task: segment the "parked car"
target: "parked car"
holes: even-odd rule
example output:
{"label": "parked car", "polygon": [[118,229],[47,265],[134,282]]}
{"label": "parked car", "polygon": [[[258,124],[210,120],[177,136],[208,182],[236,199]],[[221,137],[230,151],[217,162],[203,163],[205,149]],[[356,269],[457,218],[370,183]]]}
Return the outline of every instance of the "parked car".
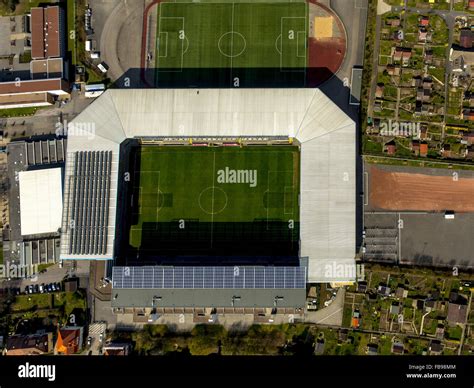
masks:
{"label": "parked car", "polygon": [[29,285],[28,288],[28,293],[31,294],[35,291],[34,290],[33,285]]}
{"label": "parked car", "polygon": [[32,287],[34,288],[34,293],[39,293],[39,286],[40,285],[36,284]]}
{"label": "parked car", "polygon": [[62,289],[61,284],[62,283],[57,282],[56,284],[55,282],[56,291],[61,291],[61,287]]}
{"label": "parked car", "polygon": [[51,288],[52,292],[55,292],[56,290],[55,284],[53,283],[51,283]]}
{"label": "parked car", "polygon": [[93,338],[90,336],[87,338],[87,346],[91,346]]}
{"label": "parked car", "polygon": [[100,333],[99,338],[99,342],[102,343],[103,339],[103,333]]}
{"label": "parked car", "polygon": [[51,284],[47,284],[46,287],[47,292],[51,292],[52,291],[51,286]]}
{"label": "parked car", "polygon": [[40,293],[44,293],[45,291],[44,287],[44,283],[42,283],[39,287],[39,291]]}
{"label": "parked car", "polygon": [[29,286],[25,286],[24,292],[26,293],[24,294],[28,294],[29,292]]}

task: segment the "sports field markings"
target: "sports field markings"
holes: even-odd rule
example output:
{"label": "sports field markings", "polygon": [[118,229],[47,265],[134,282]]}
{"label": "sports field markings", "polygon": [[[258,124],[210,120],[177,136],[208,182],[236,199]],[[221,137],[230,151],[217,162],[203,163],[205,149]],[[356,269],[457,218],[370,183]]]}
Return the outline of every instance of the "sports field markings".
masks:
{"label": "sports field markings", "polygon": [[[225,33],[219,38],[218,44],[218,48],[221,54],[229,58],[231,58],[231,69],[232,67],[232,59],[241,55],[242,55],[245,50],[247,45],[245,37],[240,33],[234,31],[230,31]],[[221,47],[222,39],[228,35],[232,33],[231,44],[231,53],[229,54],[225,53],[223,49]],[[243,43],[243,47],[239,53],[234,54],[233,49],[234,36],[237,36],[242,39]]]}
{"label": "sports field markings", "polygon": [[[201,192],[199,196],[198,201],[200,207],[202,211],[210,215],[215,215],[220,213],[224,211],[227,206],[228,201],[228,197],[225,191],[221,188],[214,186],[210,186],[201,191]],[[223,194],[223,198],[225,198],[225,202],[223,206],[219,209],[215,209],[214,207],[215,201],[215,195],[216,191],[220,192]],[[205,208],[205,204],[203,207],[203,195],[204,195],[210,190],[212,190],[211,210],[206,210]]]}
{"label": "sports field markings", "polygon": [[[292,197],[294,194],[294,186],[284,186],[284,214],[287,215],[293,215],[294,213],[294,207],[293,198],[291,202],[291,207],[289,207],[287,208],[287,193],[289,193]],[[288,208],[292,211],[287,211]]]}
{"label": "sports field markings", "polygon": [[[306,32],[304,31],[298,31],[297,34],[297,57],[302,58],[306,58],[307,45],[306,44]],[[304,45],[303,44],[304,50],[303,55],[301,55],[299,54],[300,48],[300,39],[303,41]],[[300,37],[302,35],[304,36],[301,38]]]}
{"label": "sports field markings", "polygon": [[[277,36],[276,43],[280,37],[280,50],[278,50],[278,44],[276,44],[277,51],[279,51],[280,55],[280,72],[301,72],[306,73],[306,68],[305,70],[307,59],[306,61],[307,52],[306,45],[305,41],[305,56],[298,56],[299,40],[299,33],[302,32],[306,37],[307,25],[307,15],[305,16],[281,17],[280,20],[280,34],[278,38]],[[283,28],[284,20],[287,19],[304,19],[304,31],[300,31],[296,31],[296,40],[297,44],[296,51],[296,58],[305,58],[304,64],[303,68],[289,69],[283,65],[284,52],[283,47],[284,47],[283,43],[283,39],[284,33]],[[305,13],[307,14],[307,10]]]}
{"label": "sports field markings", "polygon": [[[168,32],[159,32],[158,34],[158,38],[156,42],[156,50],[158,53],[158,58],[167,58],[168,54],[167,52],[168,50]],[[163,56],[160,52],[160,47],[163,47],[163,38],[161,38],[161,35],[163,35],[165,39],[165,46],[164,44],[165,49],[165,53]]]}
{"label": "sports field markings", "polygon": [[[178,39],[181,40],[181,58],[180,69],[176,70],[162,69],[158,63],[157,70],[159,72],[182,72],[184,67],[184,55],[187,50],[189,46],[189,42],[187,39],[185,31],[185,17],[170,17],[162,16],[162,6],[163,2],[160,2],[158,10],[159,14],[158,21],[158,34],[157,45],[156,49],[158,52],[158,58],[168,58],[168,44],[169,40],[167,31],[161,31],[162,27],[162,21],[170,19],[181,20],[181,28],[178,32]],[[161,37],[160,39],[162,33],[166,33],[166,56],[161,56],[160,53],[161,41]],[[183,38],[179,38],[179,35],[182,31],[184,34]],[[187,46],[185,51],[184,47],[184,42],[187,41]]]}
{"label": "sports field markings", "polygon": [[[211,218],[211,249],[213,246],[213,236],[214,216],[214,199],[215,191],[213,188],[212,193],[212,198],[211,213],[212,211]],[[213,155],[213,163],[212,182],[212,187],[214,188],[215,171],[216,157],[216,152],[214,152]]]}
{"label": "sports field markings", "polygon": [[280,55],[280,57],[282,53],[281,48],[281,38],[282,38],[281,34],[276,38],[275,42],[275,46],[276,50]]}

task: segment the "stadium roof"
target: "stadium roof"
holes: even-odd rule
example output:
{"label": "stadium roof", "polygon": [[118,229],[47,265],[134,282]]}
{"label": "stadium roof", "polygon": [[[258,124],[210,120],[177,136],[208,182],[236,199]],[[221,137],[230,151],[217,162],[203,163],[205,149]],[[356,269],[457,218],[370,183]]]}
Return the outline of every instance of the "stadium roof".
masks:
{"label": "stadium roof", "polygon": [[[322,269],[316,266],[316,261],[323,259],[352,263],[355,255],[356,143],[355,123],[318,89],[111,89],[106,92],[74,119],[68,138],[68,159],[66,165],[66,192],[68,184],[68,177],[73,176],[74,153],[84,151],[111,151],[112,155],[108,225],[107,253],[103,255],[87,256],[82,258],[112,258],[114,232],[119,149],[119,144],[127,138],[140,137],[201,137],[205,138],[226,137],[271,137],[280,136],[297,138],[301,145],[301,196],[300,203],[301,257],[309,257],[308,280],[319,281]],[[62,258],[81,258],[67,250],[63,243]],[[76,205],[65,203],[65,212],[69,215],[68,208]],[[90,127],[91,132],[79,130]]]}
{"label": "stadium roof", "polygon": [[61,226],[62,212],[62,185],[61,168],[46,169],[26,171],[20,171],[19,176],[20,204],[20,211],[21,233],[23,236],[28,235],[42,234],[58,232]]}

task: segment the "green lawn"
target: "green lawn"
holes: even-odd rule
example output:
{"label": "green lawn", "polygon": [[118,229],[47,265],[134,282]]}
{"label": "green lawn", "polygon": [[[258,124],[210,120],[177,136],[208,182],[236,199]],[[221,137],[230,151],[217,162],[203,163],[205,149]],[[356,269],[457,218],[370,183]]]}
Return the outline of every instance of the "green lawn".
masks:
{"label": "green lawn", "polygon": [[76,4],[75,0],[67,0],[67,33],[68,37],[67,44],[67,48],[71,55],[72,64],[75,65],[77,64],[76,43]]}
{"label": "green lawn", "polygon": [[23,108],[18,108],[0,109],[0,117],[3,118],[10,117],[14,117],[31,116],[35,114],[37,110],[42,108],[34,107],[27,107]]}
{"label": "green lawn", "polygon": [[198,251],[223,247],[227,244],[242,244],[242,240],[260,240],[262,248],[266,244],[290,244],[292,251],[296,247],[298,238],[299,152],[297,147],[289,146],[267,147],[152,147],[141,147],[135,157],[136,173],[134,184],[134,202],[130,236],[130,246],[143,250],[172,249],[177,246],[181,249],[184,241]]}
{"label": "green lawn", "polygon": [[275,68],[282,69],[306,68],[306,49],[308,13],[308,5],[304,2],[290,3],[219,3],[215,4],[197,3],[160,3],[158,7],[156,66],[160,72],[173,71],[180,71],[184,68],[204,68],[208,69],[221,68]]}

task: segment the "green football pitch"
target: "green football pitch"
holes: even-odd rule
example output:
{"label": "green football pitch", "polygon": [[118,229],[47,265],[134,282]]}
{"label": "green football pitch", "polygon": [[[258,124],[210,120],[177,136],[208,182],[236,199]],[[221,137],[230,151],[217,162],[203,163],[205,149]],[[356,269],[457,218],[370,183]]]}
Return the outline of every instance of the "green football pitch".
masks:
{"label": "green football pitch", "polygon": [[297,71],[304,72],[307,64],[308,8],[308,4],[304,1],[288,3],[237,2],[195,3],[175,3],[163,2],[158,4],[155,59],[157,72],[176,72],[194,68],[199,69],[270,68],[285,71]]}
{"label": "green football pitch", "polygon": [[248,239],[265,243],[273,242],[296,244],[299,238],[299,148],[294,146],[217,147],[174,147],[142,146],[134,155],[135,170],[132,213],[129,242],[133,249],[159,251],[167,246],[177,250],[187,244],[197,252],[206,252],[223,244],[241,242]]}

